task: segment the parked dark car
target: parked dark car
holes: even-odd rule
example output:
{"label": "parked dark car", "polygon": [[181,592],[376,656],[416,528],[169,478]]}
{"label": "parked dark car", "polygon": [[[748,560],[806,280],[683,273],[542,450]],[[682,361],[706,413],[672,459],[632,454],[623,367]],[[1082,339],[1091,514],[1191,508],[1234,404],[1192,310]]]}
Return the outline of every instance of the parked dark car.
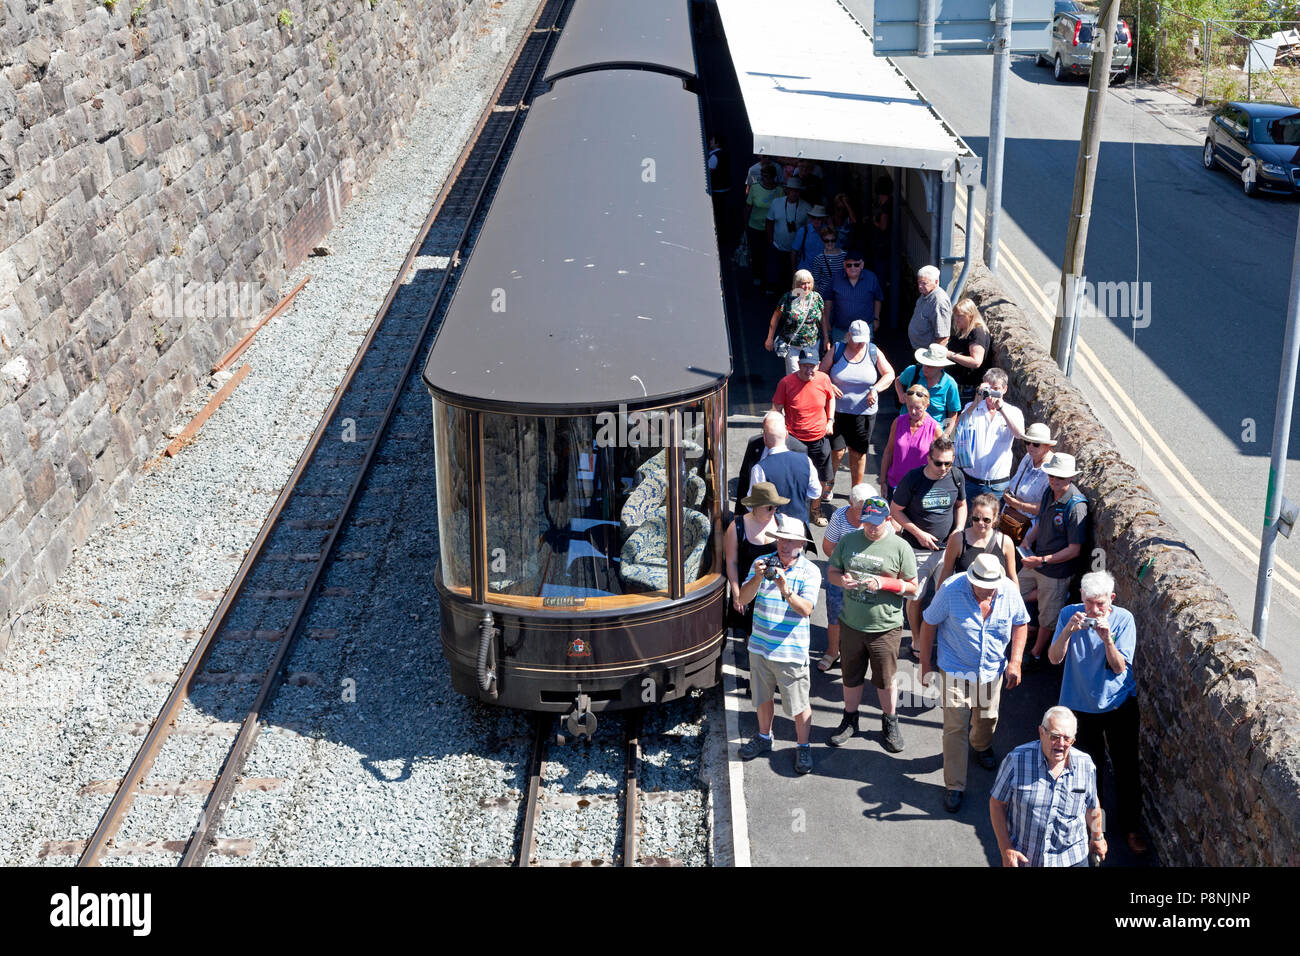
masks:
{"label": "parked dark car", "polygon": [[[1090,72],[1092,60],[1092,43],[1098,27],[1097,15],[1076,7],[1070,10],[1058,2],[1050,33],[1050,47],[1048,53],[1037,55],[1037,64],[1052,66],[1055,79],[1064,82],[1076,76],[1087,76]],[[1117,25],[1112,56],[1111,84],[1124,83],[1133,64],[1133,34],[1127,22],[1120,20]]]}
{"label": "parked dark car", "polygon": [[1300,192],[1300,111],[1288,104],[1249,102],[1227,102],[1209,120],[1203,151],[1203,165],[1212,171],[1219,164],[1241,178],[1243,189],[1247,196],[1255,196],[1261,189],[1290,193]]}

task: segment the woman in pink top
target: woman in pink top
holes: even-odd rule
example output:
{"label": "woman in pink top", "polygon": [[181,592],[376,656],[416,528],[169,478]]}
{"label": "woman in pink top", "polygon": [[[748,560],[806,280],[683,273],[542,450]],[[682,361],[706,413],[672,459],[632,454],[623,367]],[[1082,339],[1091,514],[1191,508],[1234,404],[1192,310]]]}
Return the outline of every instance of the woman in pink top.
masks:
{"label": "woman in pink top", "polygon": [[938,423],[927,411],[930,400],[929,391],[918,383],[905,392],[906,414],[900,414],[893,422],[881,461],[881,484],[890,494],[908,472],[925,464],[930,446],[939,431]]}

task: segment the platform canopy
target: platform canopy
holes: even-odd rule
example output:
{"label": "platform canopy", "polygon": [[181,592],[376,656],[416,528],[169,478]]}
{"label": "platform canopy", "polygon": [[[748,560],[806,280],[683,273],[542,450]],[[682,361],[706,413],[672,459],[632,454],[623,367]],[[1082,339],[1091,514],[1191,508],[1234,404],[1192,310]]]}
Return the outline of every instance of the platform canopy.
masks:
{"label": "platform canopy", "polygon": [[979,182],[980,160],[889,59],[874,55],[871,35],[837,0],[716,0],[754,139],[754,152],[783,156],[941,171],[949,178],[969,184]]}

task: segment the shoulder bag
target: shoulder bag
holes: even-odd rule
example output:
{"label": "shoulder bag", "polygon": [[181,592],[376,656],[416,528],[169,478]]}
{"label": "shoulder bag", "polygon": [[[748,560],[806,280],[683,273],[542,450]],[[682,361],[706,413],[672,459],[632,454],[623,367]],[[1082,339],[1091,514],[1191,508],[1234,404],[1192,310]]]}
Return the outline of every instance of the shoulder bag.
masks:
{"label": "shoulder bag", "polygon": [[[1027,515],[1010,505],[1004,505],[997,524],[997,529],[1009,537],[1015,546],[1019,546],[1023,541],[1032,523],[1032,517]],[[1018,491],[1023,479],[1025,469],[1021,468],[1018,475],[1018,479],[1012,493],[1014,497],[1019,497]]]}

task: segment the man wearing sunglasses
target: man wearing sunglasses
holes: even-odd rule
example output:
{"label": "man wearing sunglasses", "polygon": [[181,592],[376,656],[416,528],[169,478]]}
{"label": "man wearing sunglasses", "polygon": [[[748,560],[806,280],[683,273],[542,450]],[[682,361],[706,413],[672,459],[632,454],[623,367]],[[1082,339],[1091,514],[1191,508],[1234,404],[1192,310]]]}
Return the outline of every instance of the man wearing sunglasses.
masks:
{"label": "man wearing sunglasses", "polygon": [[925,465],[908,472],[894,489],[890,515],[902,529],[902,537],[913,549],[917,564],[918,590],[909,600],[907,611],[914,647],[920,631],[922,609],[934,593],[933,580],[941,568],[944,551],[949,536],[955,528],[965,528],[967,514],[967,505],[963,474],[954,466],[955,450],[951,440],[939,434],[931,444]]}
{"label": "man wearing sunglasses", "polygon": [[1039,729],[1039,740],[1018,746],[1002,761],[989,802],[990,816],[1004,866],[1087,867],[1090,849],[1104,859],[1107,851],[1098,796],[1096,766],[1089,754],[1073,749],[1077,725],[1075,716],[1068,708],[1058,705],[1046,710]]}

